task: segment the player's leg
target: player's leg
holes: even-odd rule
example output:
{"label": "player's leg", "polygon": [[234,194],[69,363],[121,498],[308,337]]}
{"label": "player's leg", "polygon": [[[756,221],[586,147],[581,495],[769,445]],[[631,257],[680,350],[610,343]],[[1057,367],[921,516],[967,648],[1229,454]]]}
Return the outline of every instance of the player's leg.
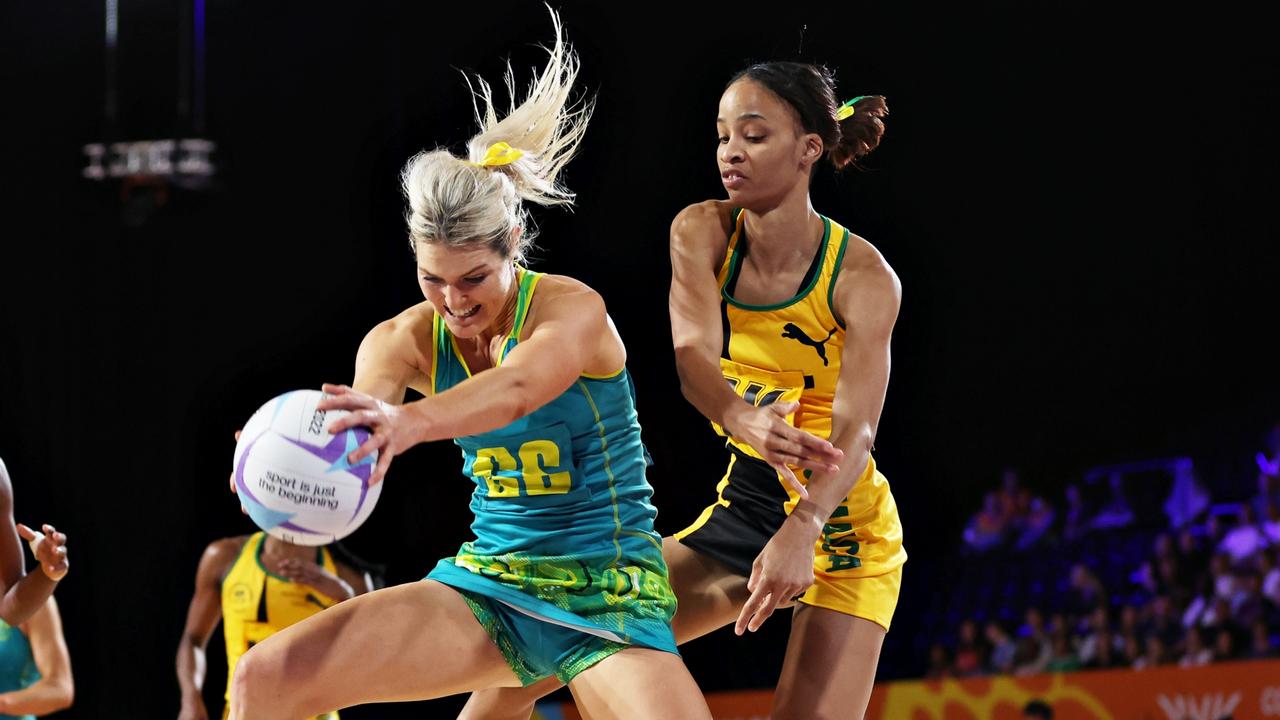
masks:
{"label": "player's leg", "polygon": [[580,713],[590,720],[628,720],[634,718],[659,718],[674,720],[712,720],[704,697],[678,655],[653,649],[633,647],[613,654],[583,671],[571,680],[569,686]]}
{"label": "player's leg", "polygon": [[232,685],[231,719],[269,720],[275,718],[292,720],[362,703],[427,699],[485,687],[519,685],[519,680],[460,594],[451,588],[430,579],[364,594],[342,603],[273,635],[246,653],[237,664]]}
{"label": "player's leg", "polygon": [[883,640],[897,602],[902,570],[898,568],[880,576],[825,582],[821,576],[793,613],[792,627],[783,668],[774,698],[772,718],[776,720],[822,720],[826,718],[862,718],[869,703]]}
{"label": "player's leg", "polygon": [[[704,635],[733,621],[750,594],[746,589],[746,578],[734,573],[717,561],[700,554],[671,537],[663,539],[663,556],[668,567],[670,583],[679,603],[671,625],[678,645]],[[458,720],[529,720],[536,701],[564,685],[554,676],[524,688],[497,688],[473,692]]]}

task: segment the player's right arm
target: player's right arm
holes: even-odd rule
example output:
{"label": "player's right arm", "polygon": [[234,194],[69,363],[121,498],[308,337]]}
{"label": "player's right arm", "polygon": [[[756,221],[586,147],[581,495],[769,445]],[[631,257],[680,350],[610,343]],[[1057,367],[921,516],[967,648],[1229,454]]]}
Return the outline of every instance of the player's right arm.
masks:
{"label": "player's right arm", "polygon": [[221,618],[221,581],[237,557],[245,541],[244,537],[223,539],[211,543],[204,552],[198,566],[194,591],[188,610],[186,622],[178,648],[176,660],[176,671],[181,693],[180,720],[207,720],[208,716],[203,700],[202,693],[206,670],[205,650],[209,639]]}
{"label": "player's right arm", "polygon": [[[65,574],[66,559],[65,536],[55,532],[52,537],[29,530],[23,531],[38,539],[44,547],[42,552],[37,553],[37,560],[41,560],[41,569],[31,573],[25,573],[25,559],[18,527],[14,520],[12,487],[5,463],[0,459],[0,618],[13,627],[17,627],[26,621],[43,606],[56,587],[57,582],[45,567],[46,561],[54,559],[61,564],[60,573]],[[61,578],[56,570],[54,576]]]}
{"label": "player's right arm", "polygon": [[828,441],[793,427],[785,418],[796,409],[796,404],[779,402],[760,408],[741,399],[724,379],[720,364],[720,358],[724,337],[720,310],[721,292],[715,271],[727,249],[730,219],[727,205],[716,200],[688,206],[677,215],[671,226],[670,247],[672,274],[669,307],[677,368],[683,394],[705,417],[723,427],[738,440],[749,445],[787,477],[803,496],[806,492],[786,467],[792,465],[817,471],[830,471],[841,456]]}
{"label": "player's right arm", "polygon": [[378,324],[366,336],[358,349],[352,388],[392,404],[403,404],[408,387],[428,392],[431,358],[429,342],[433,342],[431,335],[432,313],[420,304],[396,317]]}

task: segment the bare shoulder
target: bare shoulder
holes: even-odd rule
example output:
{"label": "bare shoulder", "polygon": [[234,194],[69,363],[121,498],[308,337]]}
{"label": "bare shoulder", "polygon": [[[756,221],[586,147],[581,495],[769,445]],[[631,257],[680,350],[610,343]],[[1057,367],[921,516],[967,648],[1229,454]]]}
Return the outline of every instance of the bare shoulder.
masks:
{"label": "bare shoulder", "polygon": [[849,239],[841,266],[839,281],[854,280],[860,285],[867,285],[882,290],[891,291],[895,297],[901,295],[901,286],[899,278],[881,252],[864,238],[850,232]]}
{"label": "bare shoulder", "polygon": [[0,458],[0,509],[4,509],[10,507],[12,500],[12,486],[9,474],[2,458]]}
{"label": "bare shoulder", "polygon": [[371,362],[378,367],[398,367],[402,365],[425,371],[424,358],[431,358],[431,346],[434,341],[433,334],[434,310],[429,301],[423,301],[378,324],[367,333],[361,344],[357,359],[358,364]]}
{"label": "bare shoulder", "polygon": [[833,294],[833,309],[842,322],[857,318],[877,326],[892,327],[900,307],[902,290],[899,278],[884,256],[868,241],[860,236],[850,233]]}
{"label": "bare shoulder", "polygon": [[435,314],[430,302],[424,301],[406,309],[395,316],[379,323],[366,334],[366,342],[371,341],[389,346],[395,346],[405,343],[414,343],[418,337],[429,337]]}
{"label": "bare shoulder", "polygon": [[720,200],[708,200],[687,206],[676,215],[671,226],[672,244],[706,243],[710,240],[719,240],[726,243],[732,228],[732,206],[729,202]]}
{"label": "bare shoulder", "polygon": [[212,542],[207,546],[201,558],[199,571],[201,575],[210,574],[215,579],[220,579],[227,569],[234,563],[250,536],[246,535],[219,539]]}
{"label": "bare shoulder", "polygon": [[544,274],[539,281],[530,312],[533,313],[539,305],[545,308],[552,305],[559,307],[572,307],[577,311],[604,310],[604,302],[601,295],[585,283],[569,276],[550,274]]}

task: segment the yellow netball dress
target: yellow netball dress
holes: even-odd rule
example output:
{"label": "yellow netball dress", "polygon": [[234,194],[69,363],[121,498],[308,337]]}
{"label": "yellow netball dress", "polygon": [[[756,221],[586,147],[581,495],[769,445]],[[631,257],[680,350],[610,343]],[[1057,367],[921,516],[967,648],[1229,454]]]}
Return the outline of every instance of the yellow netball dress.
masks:
{"label": "yellow netball dress", "polygon": [[[832,296],[849,237],[847,229],[824,217],[822,241],[796,296],[775,305],[749,305],[734,298],[740,268],[748,249],[742,210],[733,210],[733,229],[719,274],[724,341],[721,364],[724,375],[737,394],[758,407],[780,401],[797,401],[800,408],[787,419],[796,427],[826,439],[831,435],[833,405],[846,331],[832,309]],[[834,511],[817,542],[814,567],[816,582],[799,601],[872,620],[887,629],[896,605],[905,553],[896,505],[886,480],[871,459],[846,499]],[[754,449],[729,436],[729,468],[717,487],[718,498],[693,524],[675,537],[695,550],[715,558],[733,570],[749,577],[754,559],[796,505],[799,496]]]}
{"label": "yellow netball dress", "polygon": [[[307,585],[293,582],[267,571],[261,557],[266,534],[259,531],[246,541],[238,557],[222,581],[222,612],[228,671],[226,703],[223,718],[228,716],[233,673],[238,659],[252,647],[277,632],[336,604],[336,600]],[[331,555],[325,548],[317,548],[317,564],[336,576],[337,570]],[[337,712],[318,716],[316,720],[338,720]]]}

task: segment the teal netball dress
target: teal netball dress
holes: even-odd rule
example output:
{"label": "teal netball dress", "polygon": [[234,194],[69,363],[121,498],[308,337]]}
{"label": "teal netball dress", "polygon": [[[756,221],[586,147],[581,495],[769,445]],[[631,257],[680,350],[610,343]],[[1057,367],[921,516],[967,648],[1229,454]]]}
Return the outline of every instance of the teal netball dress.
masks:
{"label": "teal netball dress", "polygon": [[[0,620],[0,693],[10,692],[26,688],[38,681],[41,677],[34,660],[28,639],[17,629]],[[18,717],[0,713],[0,720],[34,720],[34,716],[28,715]]]}
{"label": "teal netball dress", "polygon": [[[676,606],[653,522],[656,514],[645,472],[649,460],[641,441],[631,379],[624,367],[610,376],[580,376],[567,391],[531,414],[495,431],[455,439],[463,454],[463,471],[476,485],[472,498],[474,540],[463,544],[457,555],[440,561],[427,577],[458,589],[524,685],[554,674],[564,682],[613,653],[632,645],[676,652],[670,624]],[[431,386],[437,394],[469,378],[470,371],[445,323],[435,318]],[[497,364],[516,346],[541,274],[520,268],[515,324],[501,351]]]}

